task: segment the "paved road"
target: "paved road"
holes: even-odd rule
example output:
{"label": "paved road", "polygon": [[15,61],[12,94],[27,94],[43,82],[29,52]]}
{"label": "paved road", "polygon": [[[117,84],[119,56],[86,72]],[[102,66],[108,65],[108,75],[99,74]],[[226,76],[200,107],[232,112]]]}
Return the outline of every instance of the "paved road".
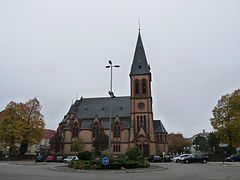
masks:
{"label": "paved road", "polygon": [[145,179],[150,180],[160,179],[173,180],[192,180],[190,179],[198,180],[240,180],[240,166],[224,166],[211,163],[203,164],[178,164],[174,163],[158,164],[154,164],[162,166],[163,165],[167,167],[165,170],[161,169],[147,172],[133,173],[113,173],[109,170],[109,174],[104,173],[102,174],[97,171],[93,171],[90,173],[69,172],[57,171],[52,169],[60,164],[55,163],[44,164],[24,163],[0,162],[0,180],[64,180],[68,179],[75,180],[108,180],[112,179],[117,180],[125,180],[129,179],[134,180],[141,180]]}

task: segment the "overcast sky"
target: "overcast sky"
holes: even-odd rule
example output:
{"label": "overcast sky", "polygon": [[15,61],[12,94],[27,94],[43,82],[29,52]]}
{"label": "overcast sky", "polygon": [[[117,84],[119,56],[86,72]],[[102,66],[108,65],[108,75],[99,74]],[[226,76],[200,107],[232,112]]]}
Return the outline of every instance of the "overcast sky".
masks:
{"label": "overcast sky", "polygon": [[129,74],[138,35],[138,20],[140,17],[142,38],[148,61],[151,65],[152,79],[152,88],[154,119],[161,119],[168,132],[183,133],[184,137],[189,137],[204,130],[212,131],[209,119],[212,115],[212,110],[222,95],[232,92],[240,87],[240,0],[234,0],[144,0],[121,0],[117,1],[109,0],[94,1],[68,0],[0,0],[0,110],[3,110],[10,101],[24,102],[36,96],[42,105],[42,113],[45,118],[46,128],[56,129],[76,97],[99,97],[108,96],[110,71],[105,68],[109,59],[122,67],[113,71],[113,91],[118,96],[125,96],[130,94],[130,85]]}

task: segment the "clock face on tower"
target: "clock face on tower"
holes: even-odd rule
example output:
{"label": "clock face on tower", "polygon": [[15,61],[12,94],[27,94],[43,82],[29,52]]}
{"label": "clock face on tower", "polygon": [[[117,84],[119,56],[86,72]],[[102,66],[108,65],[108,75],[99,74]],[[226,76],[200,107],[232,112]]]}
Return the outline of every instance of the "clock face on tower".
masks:
{"label": "clock face on tower", "polygon": [[144,110],[145,105],[142,101],[141,103],[138,103],[138,109],[142,110],[143,108]]}

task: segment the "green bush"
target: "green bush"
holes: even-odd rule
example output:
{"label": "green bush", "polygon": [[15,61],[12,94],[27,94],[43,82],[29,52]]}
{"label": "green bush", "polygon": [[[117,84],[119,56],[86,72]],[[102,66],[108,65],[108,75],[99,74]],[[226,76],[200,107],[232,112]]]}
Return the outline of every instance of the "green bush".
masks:
{"label": "green bush", "polygon": [[135,161],[143,159],[143,156],[139,148],[140,147],[135,147],[131,148],[128,148],[127,152],[125,154],[128,158],[130,160],[134,160]]}
{"label": "green bush", "polygon": [[86,163],[88,164],[85,164],[84,169],[90,169],[91,168],[91,164],[90,163]]}
{"label": "green bush", "polygon": [[123,167],[127,169],[132,169],[137,168],[137,163],[135,162],[129,162],[127,163],[123,163],[122,166]]}
{"label": "green bush", "polygon": [[70,168],[73,168],[74,161],[70,161],[68,164],[69,169]]}
{"label": "green bush", "polygon": [[92,153],[89,151],[82,151],[84,152],[79,152],[78,155],[77,154],[79,160],[91,160],[92,158]]}
{"label": "green bush", "polygon": [[111,163],[107,165],[106,168],[109,169],[121,169],[121,165],[123,164],[120,163]]}
{"label": "green bush", "polygon": [[137,168],[145,168],[150,167],[150,164],[146,161],[138,161],[137,164]]}
{"label": "green bush", "polygon": [[73,166],[74,169],[79,169],[79,164],[78,163],[74,163]]}

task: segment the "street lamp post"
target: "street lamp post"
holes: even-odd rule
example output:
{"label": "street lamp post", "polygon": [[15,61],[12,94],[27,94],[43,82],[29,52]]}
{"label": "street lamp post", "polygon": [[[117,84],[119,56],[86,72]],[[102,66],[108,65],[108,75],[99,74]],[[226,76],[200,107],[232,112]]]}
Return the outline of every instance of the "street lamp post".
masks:
{"label": "street lamp post", "polygon": [[109,68],[110,68],[110,73],[111,71],[110,78],[110,91],[107,93],[110,95],[110,99],[109,103],[110,107],[109,124],[109,156],[111,153],[111,122],[112,114],[111,109],[112,103],[111,98],[114,98],[115,97],[113,92],[112,91],[112,68],[114,67],[118,68],[121,66],[117,65],[113,65],[111,60],[108,61],[109,64],[111,64],[104,67]]}

